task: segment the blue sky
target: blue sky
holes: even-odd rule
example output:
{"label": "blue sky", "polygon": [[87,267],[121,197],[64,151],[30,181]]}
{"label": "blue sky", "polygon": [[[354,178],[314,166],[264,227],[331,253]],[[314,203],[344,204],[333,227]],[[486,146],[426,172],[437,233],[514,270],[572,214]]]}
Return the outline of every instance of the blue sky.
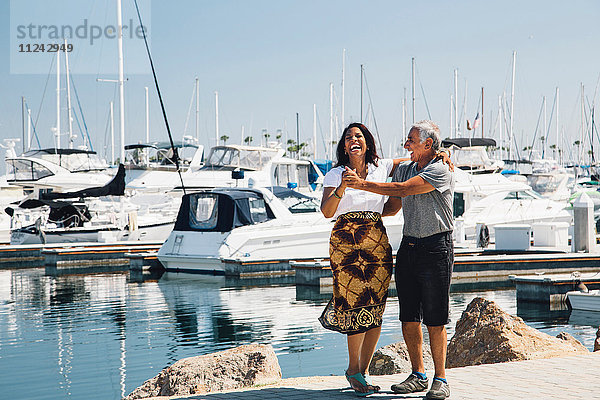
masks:
{"label": "blue sky", "polygon": [[[329,83],[333,83],[337,98],[336,111],[340,112],[342,50],[346,48],[345,124],[360,119],[360,64],[364,65],[371,101],[365,100],[364,109],[372,108],[375,118],[367,121],[372,131],[378,130],[386,157],[393,143],[400,144],[402,135],[401,103],[407,89],[407,120],[411,123],[411,57],[416,59],[416,120],[428,118],[425,100],[432,119],[440,124],[444,138],[450,134],[450,97],[454,92],[453,71],[458,68],[458,105],[461,116],[466,92],[466,118],[473,119],[484,87],[484,125],[486,137],[497,116],[498,96],[510,93],[512,51],[516,51],[514,131],[519,149],[532,144],[543,96],[547,96],[547,115],[550,119],[556,86],[560,89],[559,128],[565,132],[564,151],[581,135],[580,84],[584,84],[586,101],[592,105],[600,73],[600,1],[429,1],[415,2],[389,1],[273,1],[151,1],[145,0],[143,14],[150,17],[151,48],[173,135],[178,139],[183,135],[196,76],[200,83],[200,143],[210,146],[215,144],[214,92],[219,91],[220,133],[230,136],[229,142],[239,142],[242,128],[258,142],[263,128],[273,135],[279,129],[294,139],[298,112],[301,142],[312,138],[313,103],[317,106],[319,121],[318,151],[322,157],[329,134]],[[52,56],[34,62],[41,64],[39,74],[11,73],[10,61],[16,50],[10,39],[16,35],[10,21],[10,1],[4,0],[0,6],[0,51],[3,55],[0,71],[0,138],[21,137],[21,96],[25,96],[34,116],[38,115],[37,130],[43,148],[52,146],[51,128],[55,125],[55,81],[51,74],[43,103],[42,97]],[[99,154],[108,151],[107,125],[109,101],[119,102],[114,84],[96,82],[96,78],[116,78],[103,63],[90,72],[89,61],[95,57],[117,67],[116,40],[104,39],[93,45],[86,54],[72,54],[71,69],[93,144]],[[150,86],[151,140],[168,140],[148,64],[140,47],[125,43],[126,144],[144,140],[144,86]],[[32,12],[39,24],[60,16],[61,21],[74,24],[84,18],[104,18],[105,23],[114,23],[116,0],[89,1],[89,9],[74,9],[65,1],[20,0],[19,4],[31,3]],[[135,18],[132,0],[123,0],[123,21]],[[195,118],[193,105],[186,133],[195,136]],[[44,3],[54,6],[40,15],[35,6]],[[552,124],[548,144],[555,144],[556,128]]]}

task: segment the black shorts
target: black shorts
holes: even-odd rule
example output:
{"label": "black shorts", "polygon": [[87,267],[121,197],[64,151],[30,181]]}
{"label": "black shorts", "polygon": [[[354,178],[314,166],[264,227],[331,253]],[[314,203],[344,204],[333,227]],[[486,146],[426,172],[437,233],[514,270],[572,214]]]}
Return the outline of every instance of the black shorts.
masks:
{"label": "black shorts", "polygon": [[449,293],[454,257],[454,251],[451,231],[437,234],[423,238],[404,237],[397,254],[395,273],[395,278],[399,302],[400,318],[401,322],[422,322],[428,326],[440,326],[449,323]]}

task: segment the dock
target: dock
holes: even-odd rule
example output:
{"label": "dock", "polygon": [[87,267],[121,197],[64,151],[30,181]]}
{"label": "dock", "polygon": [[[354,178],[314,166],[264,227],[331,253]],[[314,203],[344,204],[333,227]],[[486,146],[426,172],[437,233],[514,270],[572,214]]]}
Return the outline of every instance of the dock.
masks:
{"label": "dock", "polygon": [[[588,273],[600,272],[600,253],[573,253],[543,250],[516,252],[509,253],[495,250],[458,249],[455,254],[455,258],[451,284],[451,288],[457,290],[468,290],[472,288],[485,289],[492,289],[514,287],[514,284],[510,277],[516,275]],[[332,286],[332,273],[328,260],[313,262],[291,262],[291,266],[296,272],[296,284],[310,286],[321,287]]]}
{"label": "dock", "polygon": [[[451,391],[450,400],[495,400],[504,399],[553,400],[596,399],[600,398],[600,388],[597,383],[600,382],[600,352],[574,356],[480,365],[448,369],[446,373]],[[356,398],[343,376],[321,376],[284,379],[274,384],[241,390],[168,398],[178,400],[225,399],[229,400],[268,399],[302,400],[307,399],[341,399]],[[380,392],[367,397],[373,399],[423,399],[426,391],[407,395],[394,394],[390,389],[391,384],[402,382],[408,374],[373,376],[373,383],[382,387]],[[434,371],[426,371],[430,381]],[[342,364],[339,370],[344,371]]]}
{"label": "dock", "polygon": [[566,293],[569,291],[578,290],[578,285],[582,284],[589,289],[600,289],[600,269],[596,269],[597,272],[587,273],[574,272],[570,274],[552,274],[524,275],[508,276],[514,282],[516,289],[518,302],[525,301],[543,303],[561,303],[566,301]]}
{"label": "dock", "polygon": [[40,245],[9,245],[0,247],[0,269],[7,269],[41,267],[45,267],[47,274],[98,272],[129,269],[130,255],[135,254],[157,251],[163,243],[151,241],[135,242],[99,243],[95,242],[85,243],[71,243]]}

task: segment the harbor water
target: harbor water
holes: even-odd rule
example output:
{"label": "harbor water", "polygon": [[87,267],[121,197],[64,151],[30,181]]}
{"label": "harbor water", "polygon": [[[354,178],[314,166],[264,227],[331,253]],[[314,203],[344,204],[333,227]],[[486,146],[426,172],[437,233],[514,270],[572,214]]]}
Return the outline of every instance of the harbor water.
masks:
{"label": "harbor water", "polygon": [[[345,337],[322,328],[317,320],[330,295],[294,286],[294,277],[263,279],[240,279],[184,274],[169,274],[141,279],[122,273],[83,275],[49,276],[41,269],[0,270],[0,386],[6,399],[119,399],[179,359],[215,352],[248,343],[273,344],[284,377],[342,374],[346,365]],[[508,313],[520,316],[531,326],[554,336],[565,330],[591,350],[600,321],[600,313],[572,312],[568,309],[550,310],[547,305],[517,304],[515,289],[451,293],[452,322],[449,326],[449,338],[453,334],[456,321],[472,299],[478,296],[494,301]],[[379,347],[402,340],[397,299],[392,297],[388,300]]]}

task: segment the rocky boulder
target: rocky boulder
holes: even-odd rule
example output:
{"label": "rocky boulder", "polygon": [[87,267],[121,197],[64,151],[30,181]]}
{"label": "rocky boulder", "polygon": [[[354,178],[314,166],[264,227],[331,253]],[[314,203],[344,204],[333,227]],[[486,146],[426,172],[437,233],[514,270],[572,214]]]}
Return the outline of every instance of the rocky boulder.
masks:
{"label": "rocky boulder", "polygon": [[[412,369],[407,347],[405,342],[402,341],[382,347],[375,352],[369,368],[369,374],[374,375],[387,375],[401,373],[410,373]],[[434,367],[430,349],[426,343],[423,347],[425,368],[428,370]]]}
{"label": "rocky boulder", "polygon": [[533,359],[557,357],[590,352],[587,348],[567,333],[563,332],[556,337],[548,335],[526,325],[521,318],[507,314],[493,302],[480,298],[475,298],[468,306],[457,323],[455,333],[448,346],[447,359],[446,365],[448,368],[474,365]]}
{"label": "rocky boulder", "polygon": [[596,338],[594,344],[594,352],[599,351],[600,351],[600,327],[599,327],[596,333]]}
{"label": "rocky boulder", "polygon": [[134,390],[126,399],[137,399],[160,396],[186,396],[224,390],[229,390],[273,383],[281,379],[281,371],[277,358],[271,345],[261,345],[253,344],[240,346],[235,348],[211,354],[183,359],[164,369],[155,377],[147,381],[141,386]]}

